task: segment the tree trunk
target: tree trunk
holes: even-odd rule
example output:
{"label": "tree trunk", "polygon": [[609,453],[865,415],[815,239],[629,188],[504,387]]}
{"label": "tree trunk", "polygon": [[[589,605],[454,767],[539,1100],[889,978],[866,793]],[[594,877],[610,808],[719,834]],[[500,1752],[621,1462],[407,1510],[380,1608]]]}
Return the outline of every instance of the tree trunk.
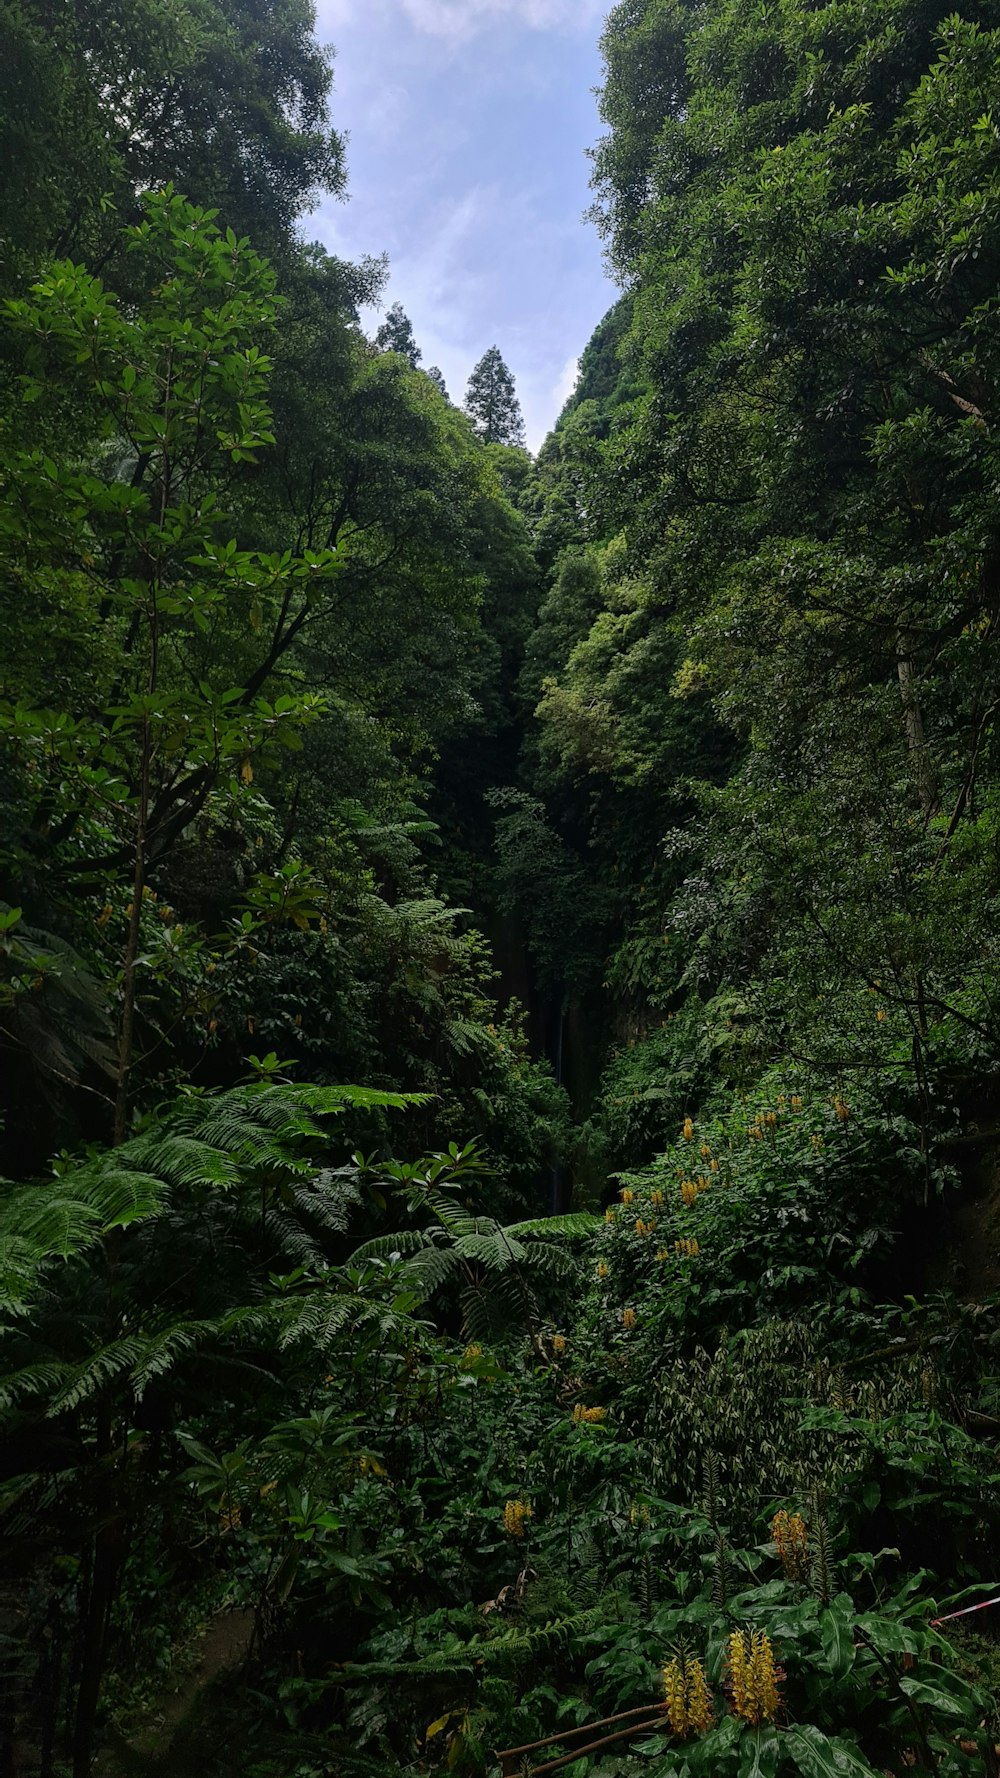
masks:
{"label": "tree trunk", "polygon": [[94,1747],[97,1714],[103,1677],[106,1639],[120,1561],[119,1539],[115,1511],[117,1489],[114,1469],[113,1424],[110,1397],[104,1395],[98,1404],[96,1451],[97,1468],[96,1509],[98,1524],[95,1535],[91,1579],[86,1609],[80,1627],[82,1654],[76,1709],[73,1752],[73,1778],[90,1778]]}
{"label": "tree trunk", "polygon": [[934,813],[937,806],[937,791],[936,776],[927,745],[920,705],[918,700],[911,638],[902,631],[897,636],[897,672],[901,695],[905,730],[913,775],[925,820]]}

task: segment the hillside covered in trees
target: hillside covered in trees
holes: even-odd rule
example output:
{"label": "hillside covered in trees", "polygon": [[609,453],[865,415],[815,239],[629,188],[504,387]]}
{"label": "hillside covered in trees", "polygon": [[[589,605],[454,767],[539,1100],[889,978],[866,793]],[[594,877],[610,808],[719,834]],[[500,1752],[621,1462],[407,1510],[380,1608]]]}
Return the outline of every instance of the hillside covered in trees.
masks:
{"label": "hillside covered in trees", "polygon": [[349,179],[331,73],[307,0],[0,1],[0,1537],[0,1778],[349,1778],[560,1773],[587,1778],[996,1778],[1000,1756],[1000,458],[1000,0],[620,0],[607,16],[592,210],[621,294],[583,351],[576,389],[535,457],[502,349],[486,342],[460,406],[385,286],[384,262],[347,263],[309,240],[309,208]]}

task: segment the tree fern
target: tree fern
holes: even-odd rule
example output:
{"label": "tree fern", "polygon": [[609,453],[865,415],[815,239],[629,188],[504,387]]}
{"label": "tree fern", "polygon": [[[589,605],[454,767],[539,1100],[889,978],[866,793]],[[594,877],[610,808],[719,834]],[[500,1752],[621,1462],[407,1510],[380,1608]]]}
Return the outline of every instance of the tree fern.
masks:
{"label": "tree fern", "polygon": [[448,1160],[456,1167],[456,1180],[467,1159],[474,1168],[480,1162],[476,1152],[434,1157],[440,1163],[424,1181],[410,1179],[411,1203],[431,1216],[430,1225],[378,1237],[355,1251],[356,1262],[400,1256],[415,1287],[428,1296],[455,1277],[460,1277],[464,1332],[470,1337],[496,1339],[537,1319],[537,1303],[532,1280],[571,1276],[576,1266],[571,1254],[555,1241],[539,1237],[580,1236],[592,1232],[599,1219],[585,1214],[548,1219],[538,1219],[505,1226],[494,1218],[472,1212],[449,1191]]}
{"label": "tree fern", "polygon": [[160,1125],[69,1171],[53,1184],[0,1185],[0,1313],[22,1316],[50,1263],[82,1254],[108,1234],[164,1215],[180,1196],[231,1194],[237,1216],[258,1218],[261,1190],[289,1187],[289,1205],[268,1204],[261,1222],[277,1253],[297,1264],[314,1264],[321,1256],[321,1246],[306,1224],[343,1231],[346,1206],[359,1198],[354,1178],[343,1170],[317,1169],[316,1154],[329,1142],[324,1120],[349,1108],[402,1108],[426,1097],[349,1087],[251,1086],[212,1096],[193,1095],[181,1101]]}

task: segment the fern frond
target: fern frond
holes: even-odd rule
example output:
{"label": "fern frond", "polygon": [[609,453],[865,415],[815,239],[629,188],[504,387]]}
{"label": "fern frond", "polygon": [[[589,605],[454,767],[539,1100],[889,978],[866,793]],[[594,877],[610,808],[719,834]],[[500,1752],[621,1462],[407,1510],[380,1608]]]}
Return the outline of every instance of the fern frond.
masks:
{"label": "fern frond", "polygon": [[585,1236],[594,1233],[602,1224],[602,1219],[588,1212],[574,1212],[558,1216],[534,1219],[507,1226],[507,1233],[516,1237],[540,1235],[547,1238],[560,1235],[573,1236]]}
{"label": "fern frond", "polygon": [[24,1402],[44,1396],[49,1396],[64,1383],[69,1367],[63,1362],[51,1360],[24,1367],[0,1379],[0,1410],[5,1410]]}
{"label": "fern frond", "polygon": [[474,1671],[474,1656],[461,1651],[427,1655],[419,1660],[399,1662],[346,1663],[330,1676],[333,1682],[344,1684],[370,1683],[383,1678],[392,1681],[397,1678],[458,1677],[469,1675]]}
{"label": "fern frond", "polygon": [[512,1271],[486,1283],[468,1287],[461,1295],[464,1331],[469,1338],[486,1342],[497,1343],[535,1318],[538,1307],[529,1288],[518,1274]]}
{"label": "fern frond", "polygon": [[570,1278],[576,1273],[576,1263],[573,1257],[559,1248],[546,1244],[538,1243],[530,1246],[526,1251],[526,1266],[528,1270],[557,1278]]}
{"label": "fern frond", "polygon": [[238,1175],[232,1160],[211,1143],[166,1126],[132,1139],[114,1153],[118,1163],[125,1163],[141,1173],[152,1175],[175,1188],[228,1186],[236,1182]]}
{"label": "fern frond", "polygon": [[422,1252],[433,1241],[434,1231],[420,1230],[404,1230],[394,1234],[376,1237],[362,1244],[351,1253],[351,1265],[362,1265],[370,1259],[391,1259],[395,1254],[403,1258]]}
{"label": "fern frond", "polygon": [[548,1621],[544,1624],[530,1629],[512,1626],[491,1639],[477,1638],[469,1645],[469,1652],[488,1665],[499,1663],[520,1664],[570,1646],[577,1638],[592,1632],[605,1615],[599,1608],[591,1608],[566,1617]]}
{"label": "fern frond", "polygon": [[123,1169],[112,1163],[90,1178],[82,1177],[79,1183],[80,1201],[94,1211],[104,1230],[126,1226],[133,1221],[151,1219],[163,1210],[166,1198],[163,1179],[148,1173]]}
{"label": "fern frond", "polygon": [[519,1256],[493,1237],[476,1234],[459,1237],[454,1243],[454,1249],[469,1266],[478,1266],[489,1272],[501,1272],[516,1268]]}
{"label": "fern frond", "polygon": [[456,1250],[433,1246],[428,1246],[416,1253],[406,1269],[407,1276],[414,1279],[418,1287],[426,1297],[446,1282],[460,1266],[460,1258]]}
{"label": "fern frond", "polygon": [[26,1250],[32,1250],[39,1261],[51,1255],[65,1258],[99,1235],[103,1222],[96,1208],[57,1186],[48,1191],[44,1187],[26,1186],[12,1191],[5,1201],[0,1216],[0,1231],[8,1238],[16,1238]]}

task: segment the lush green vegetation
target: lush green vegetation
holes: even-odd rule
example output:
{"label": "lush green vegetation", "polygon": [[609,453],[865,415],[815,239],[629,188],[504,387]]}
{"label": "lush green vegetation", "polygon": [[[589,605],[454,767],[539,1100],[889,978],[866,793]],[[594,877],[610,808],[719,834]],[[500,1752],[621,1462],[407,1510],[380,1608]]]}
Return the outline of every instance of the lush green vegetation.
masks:
{"label": "lush green vegetation", "polygon": [[[301,0],[125,6],[0,4],[0,160],[13,169],[0,228],[0,1117],[0,1527],[0,1773],[5,1778],[483,1774],[555,1767],[577,1778],[972,1778],[997,1771],[1000,1685],[998,949],[1000,514],[996,457],[1000,251],[999,7],[914,0],[621,0],[608,17],[594,209],[623,293],[583,353],[578,387],[536,460],[527,455],[513,377],[491,345],[456,408],[396,303],[369,340],[358,321],[384,275],[303,243],[308,204],[345,186],[343,145],[327,115],[332,73]],[[229,1651],[192,1678],[206,1625]]]}

